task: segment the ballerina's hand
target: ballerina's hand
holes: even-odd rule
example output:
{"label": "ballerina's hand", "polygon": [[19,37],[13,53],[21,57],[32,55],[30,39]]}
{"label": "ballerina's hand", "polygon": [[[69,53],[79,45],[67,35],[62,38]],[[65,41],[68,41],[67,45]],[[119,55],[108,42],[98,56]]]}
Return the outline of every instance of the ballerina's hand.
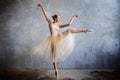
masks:
{"label": "ballerina's hand", "polygon": [[79,16],[77,15],[73,15],[73,18],[77,18]]}
{"label": "ballerina's hand", "polygon": [[36,6],[42,7],[42,5],[40,3]]}

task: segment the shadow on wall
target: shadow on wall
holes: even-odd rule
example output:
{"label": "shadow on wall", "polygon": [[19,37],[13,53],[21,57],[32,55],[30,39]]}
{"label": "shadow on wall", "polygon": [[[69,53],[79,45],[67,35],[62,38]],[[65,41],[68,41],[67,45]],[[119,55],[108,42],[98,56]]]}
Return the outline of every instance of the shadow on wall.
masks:
{"label": "shadow on wall", "polygon": [[[8,68],[6,67],[9,65],[13,66],[12,65],[11,62],[13,61],[14,53],[13,47],[11,46],[11,42],[9,34],[9,26],[5,26],[7,25],[7,21],[12,17],[9,11],[11,10],[11,6],[14,6],[17,2],[17,0],[0,0],[0,69]],[[9,60],[10,62],[11,63],[8,62]]]}
{"label": "shadow on wall", "polygon": [[118,35],[119,39],[119,45],[115,45],[118,46],[119,46],[119,50],[117,54],[116,63],[116,69],[119,69],[120,71],[120,0],[117,0],[118,6],[118,14],[117,18],[119,22],[118,25],[119,26],[117,32],[119,36]]}

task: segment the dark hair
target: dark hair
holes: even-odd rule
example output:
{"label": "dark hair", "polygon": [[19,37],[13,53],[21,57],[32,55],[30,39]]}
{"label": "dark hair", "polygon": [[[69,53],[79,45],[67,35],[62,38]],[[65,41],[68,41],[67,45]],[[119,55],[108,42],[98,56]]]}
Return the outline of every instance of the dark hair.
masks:
{"label": "dark hair", "polygon": [[55,20],[55,18],[59,17],[57,16],[59,15],[55,14],[52,16],[53,20]]}

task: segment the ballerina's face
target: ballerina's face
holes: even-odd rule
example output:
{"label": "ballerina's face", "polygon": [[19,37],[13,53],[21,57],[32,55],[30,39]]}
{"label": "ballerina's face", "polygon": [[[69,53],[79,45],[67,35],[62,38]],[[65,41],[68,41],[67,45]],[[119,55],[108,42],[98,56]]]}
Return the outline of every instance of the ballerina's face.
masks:
{"label": "ballerina's face", "polygon": [[56,18],[56,22],[59,22],[60,21],[60,17],[59,14]]}
{"label": "ballerina's face", "polygon": [[59,15],[56,15],[52,16],[52,17],[55,22],[59,22],[60,20],[60,16]]}

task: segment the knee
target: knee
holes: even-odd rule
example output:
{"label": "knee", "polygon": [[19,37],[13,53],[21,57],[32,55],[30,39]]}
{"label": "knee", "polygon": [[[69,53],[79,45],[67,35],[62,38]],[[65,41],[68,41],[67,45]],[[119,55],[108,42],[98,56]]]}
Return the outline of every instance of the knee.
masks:
{"label": "knee", "polygon": [[70,28],[68,31],[72,33],[73,32],[76,30],[74,28]]}
{"label": "knee", "polygon": [[66,31],[70,32],[74,29],[72,28],[71,28]]}

